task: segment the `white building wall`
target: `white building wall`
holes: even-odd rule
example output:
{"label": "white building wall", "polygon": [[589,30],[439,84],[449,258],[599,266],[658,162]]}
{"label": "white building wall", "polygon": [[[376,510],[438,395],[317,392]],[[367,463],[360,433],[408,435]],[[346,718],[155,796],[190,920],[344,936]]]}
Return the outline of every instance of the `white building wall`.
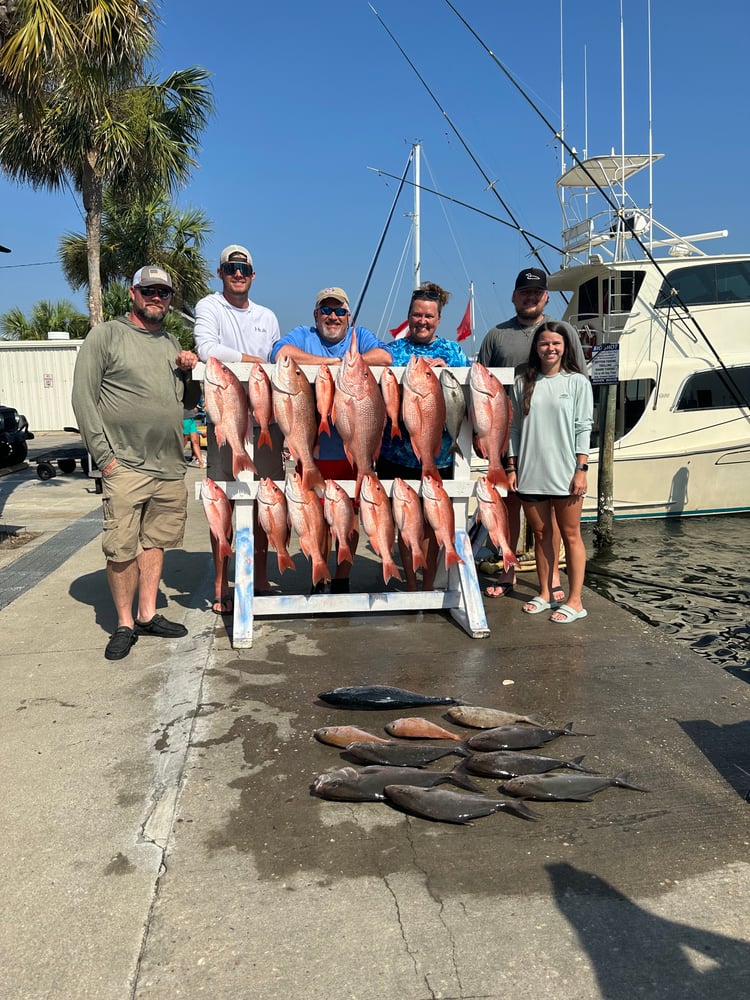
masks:
{"label": "white building wall", "polygon": [[71,403],[73,372],[78,351],[83,340],[65,341],[0,341],[0,404],[13,407],[27,418],[31,431],[59,431],[68,426],[75,426],[76,422]]}

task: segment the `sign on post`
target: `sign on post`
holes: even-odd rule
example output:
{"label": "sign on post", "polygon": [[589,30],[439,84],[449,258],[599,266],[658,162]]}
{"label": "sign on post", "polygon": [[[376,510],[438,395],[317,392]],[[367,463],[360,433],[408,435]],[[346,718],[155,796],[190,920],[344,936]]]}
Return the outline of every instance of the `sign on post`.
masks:
{"label": "sign on post", "polygon": [[591,369],[591,380],[593,385],[617,384],[619,380],[619,344],[604,344],[592,346]]}

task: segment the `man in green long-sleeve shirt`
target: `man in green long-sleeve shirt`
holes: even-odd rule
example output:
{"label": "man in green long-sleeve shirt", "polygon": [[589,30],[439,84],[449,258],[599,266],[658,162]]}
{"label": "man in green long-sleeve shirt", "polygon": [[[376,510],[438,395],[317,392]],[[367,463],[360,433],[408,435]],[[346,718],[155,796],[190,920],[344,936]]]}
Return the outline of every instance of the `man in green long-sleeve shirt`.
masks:
{"label": "man in green long-sleeve shirt", "polygon": [[[72,404],[83,441],[102,474],[104,523],[103,549],[107,562],[107,575],[119,622],[104,651],[107,659],[125,658],[140,634],[173,639],[188,634],[185,626],[155,613],[165,549],[182,545],[187,512],[182,426],[183,408],[194,406],[200,394],[200,384],[185,377],[198,361],[196,355],[182,349],[178,341],[161,326],[172,298],[172,279],[161,267],[145,266],[135,274],[130,292],[132,306],[129,315],[93,327],[80,349],[74,373]],[[132,615],[137,594],[137,614]]]}

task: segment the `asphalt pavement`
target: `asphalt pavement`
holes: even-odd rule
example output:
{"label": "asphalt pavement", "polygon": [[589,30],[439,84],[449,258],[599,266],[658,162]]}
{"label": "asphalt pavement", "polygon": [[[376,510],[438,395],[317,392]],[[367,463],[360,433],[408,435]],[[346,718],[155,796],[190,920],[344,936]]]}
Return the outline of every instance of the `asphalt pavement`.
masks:
{"label": "asphalt pavement", "polygon": [[[167,553],[159,611],[186,624],[190,635],[175,642],[141,637],[126,660],[108,663],[102,653],[114,624],[96,523],[101,499],[80,471],[41,483],[31,467],[0,477],[0,531],[26,531],[32,538],[20,548],[0,547],[0,654],[5,832],[0,847],[4,886],[0,984],[2,998],[154,1000],[204,996],[249,1000],[411,1000],[501,998],[731,1000],[750,995],[750,804],[750,689],[746,684],[587,590],[588,618],[566,627],[520,613],[534,583],[525,577],[509,598],[486,602],[491,637],[473,641],[441,611],[260,620],[252,649],[232,650],[229,620],[210,613],[211,571],[205,518],[192,500],[184,550]],[[585,754],[585,765],[610,776],[625,772],[648,793],[609,787],[587,802],[530,802],[539,819],[531,823],[503,811],[463,826],[419,820],[385,804],[326,801],[310,794],[315,775],[350,762],[311,736],[318,727],[351,723],[383,737],[385,724],[398,716],[421,715],[458,733],[441,708],[376,711],[334,709],[316,697],[333,686],[385,683],[537,716],[551,726],[573,722],[573,731],[538,751],[568,759]],[[501,798],[497,781],[478,779],[486,793]]]}

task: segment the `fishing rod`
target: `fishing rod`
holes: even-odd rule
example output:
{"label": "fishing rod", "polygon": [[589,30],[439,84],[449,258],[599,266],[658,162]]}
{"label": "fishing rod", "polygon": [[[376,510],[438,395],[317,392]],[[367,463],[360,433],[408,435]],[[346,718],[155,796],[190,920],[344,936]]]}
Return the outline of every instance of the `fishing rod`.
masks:
{"label": "fishing rod", "polygon": [[[436,190],[406,179],[405,183],[424,192],[429,193],[469,210],[518,232],[522,235],[527,235],[539,243],[561,254],[563,250],[558,246],[533,233],[477,207]],[[376,167],[367,167],[379,175],[398,180],[398,176]]]}
{"label": "fishing rod", "polygon": [[406,177],[413,158],[413,147],[412,147],[402,176],[388,216],[363,285],[358,297],[351,319],[352,326],[356,327],[356,321],[369,285],[391,222],[394,214],[399,197],[406,181]]}
{"label": "fishing rod", "polygon": [[[552,133],[577,166],[581,169],[620,221],[625,222],[625,208],[619,206],[599,183],[579,157],[575,149],[566,142],[562,130],[555,127],[529,96],[507,67],[502,62],[450,0],[445,2],[528,104]],[[739,387],[697,320],[682,299],[677,289],[671,288],[671,295],[686,314],[721,368],[721,374],[736,404],[741,407],[749,405]],[[665,283],[667,279],[667,275],[640,236],[633,229],[632,236],[637,242],[645,256],[654,267]]]}
{"label": "fishing rod", "polygon": [[547,274],[551,273],[536,247],[531,242],[511,210],[494,186],[495,182],[488,176],[447,112],[407,54],[371,3],[368,5],[423,86],[437,107],[486,182],[488,189],[492,191],[514,224],[516,229],[523,237],[530,251]]}

